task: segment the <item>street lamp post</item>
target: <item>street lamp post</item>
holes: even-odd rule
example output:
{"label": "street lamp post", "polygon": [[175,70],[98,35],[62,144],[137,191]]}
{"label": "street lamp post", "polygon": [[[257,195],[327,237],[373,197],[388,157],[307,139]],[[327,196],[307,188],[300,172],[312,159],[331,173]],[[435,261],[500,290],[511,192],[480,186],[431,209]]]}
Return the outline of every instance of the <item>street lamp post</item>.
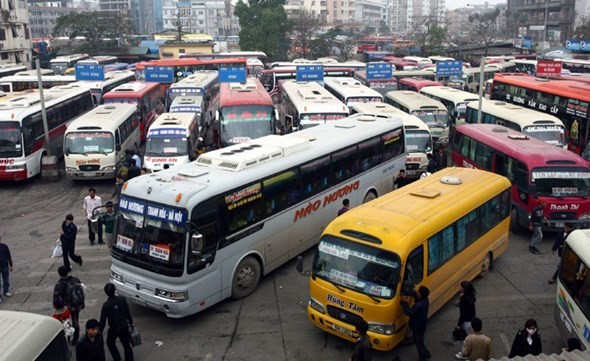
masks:
{"label": "street lamp post", "polygon": [[545,54],[545,46],[547,31],[547,26],[548,10],[548,6],[549,0],[546,0],[545,3],[545,10],[544,19],[543,34],[542,47],[541,54],[541,58],[543,58]]}

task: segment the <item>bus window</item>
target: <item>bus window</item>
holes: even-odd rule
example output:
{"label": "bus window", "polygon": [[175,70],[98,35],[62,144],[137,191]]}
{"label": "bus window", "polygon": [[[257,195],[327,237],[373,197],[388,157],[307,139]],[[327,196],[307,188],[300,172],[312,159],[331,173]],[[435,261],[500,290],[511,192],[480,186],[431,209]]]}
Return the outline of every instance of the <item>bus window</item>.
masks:
{"label": "bus window", "polygon": [[301,177],[304,181],[304,190],[308,196],[316,194],[326,189],[330,186],[330,157],[327,156],[301,166]]}
{"label": "bus window", "polygon": [[215,257],[218,242],[217,221],[217,213],[216,211],[218,204],[215,199],[210,199],[196,206],[192,213],[193,218],[191,222],[196,232],[191,234],[191,242],[189,243],[188,266],[188,273],[193,273],[204,268],[208,264],[212,263]]}
{"label": "bus window", "polygon": [[292,205],[292,203],[289,196],[292,189],[296,189],[297,187],[298,176],[297,169],[292,169],[271,177],[263,181],[263,189],[265,204],[265,211],[266,215],[271,215],[282,211]]}
{"label": "bus window", "polygon": [[357,156],[356,147],[353,147],[337,152],[332,155],[332,167],[335,183],[339,183],[346,180],[350,178],[358,173],[358,163]]}
{"label": "bus window", "polygon": [[404,281],[410,281],[413,285],[420,284],[423,279],[423,271],[424,255],[423,246],[421,245],[410,253],[407,260]]}

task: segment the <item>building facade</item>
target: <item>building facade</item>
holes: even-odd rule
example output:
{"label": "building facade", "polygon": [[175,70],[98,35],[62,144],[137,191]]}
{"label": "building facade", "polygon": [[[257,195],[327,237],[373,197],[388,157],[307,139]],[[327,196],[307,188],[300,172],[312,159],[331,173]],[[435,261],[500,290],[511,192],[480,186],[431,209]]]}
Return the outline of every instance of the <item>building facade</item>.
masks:
{"label": "building facade", "polygon": [[28,11],[30,22],[30,27],[32,38],[50,38],[53,34],[53,30],[59,17],[67,15],[72,12],[79,10],[77,8],[64,6],[63,2],[37,2],[29,4]]}
{"label": "building facade", "polygon": [[30,66],[32,59],[31,48],[32,50],[32,42],[29,24],[29,18],[27,2],[24,0],[0,0],[0,64],[15,63],[21,63]]}
{"label": "building facade", "polygon": [[198,0],[188,1],[162,0],[162,21],[164,30],[178,29],[180,27],[183,32],[202,34],[208,34],[216,38],[220,36],[236,35],[240,32],[239,24],[239,20],[234,14],[234,7],[231,0]]}
{"label": "building facade", "polygon": [[441,26],[445,24],[446,13],[444,0],[389,0],[387,7],[387,15],[388,24],[393,34],[403,36],[412,31],[412,28],[424,22],[426,18],[432,19]]}
{"label": "building facade", "polygon": [[576,19],[580,19],[584,16],[583,12],[576,15],[576,8],[579,7],[582,11],[585,7],[581,4],[586,2],[586,0],[516,0],[508,0],[508,13],[517,13],[522,14],[522,25],[525,35],[531,36],[535,43],[542,41],[543,35],[543,27],[546,23],[545,36],[547,41],[551,42],[562,43],[572,35]]}

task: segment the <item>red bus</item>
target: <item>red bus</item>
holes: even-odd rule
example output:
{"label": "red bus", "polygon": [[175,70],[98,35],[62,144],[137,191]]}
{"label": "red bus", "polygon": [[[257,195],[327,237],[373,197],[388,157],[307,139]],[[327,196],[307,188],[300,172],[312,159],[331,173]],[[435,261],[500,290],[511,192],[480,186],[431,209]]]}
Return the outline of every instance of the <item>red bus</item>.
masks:
{"label": "red bus", "polygon": [[[278,86],[280,80],[291,79],[296,79],[296,67],[278,67],[271,69],[267,69],[261,72],[260,81],[266,90],[274,99],[278,100],[280,90]],[[324,77],[352,77],[355,73],[352,68],[329,67],[324,67]]]}
{"label": "red bus", "polygon": [[562,148],[556,147],[503,126],[492,124],[466,124],[456,128],[452,148],[452,163],[456,166],[483,169],[508,177],[512,184],[512,199],[511,228],[518,231],[519,227],[527,227],[532,209],[541,201],[545,201],[547,205],[543,211],[550,223],[549,230],[561,229],[565,222],[575,222],[586,228],[590,223],[590,169],[583,158]]}
{"label": "red bus", "polygon": [[444,85],[436,81],[426,79],[418,77],[409,77],[407,78],[403,78],[398,81],[398,90],[406,90],[418,92],[424,87],[431,86],[441,86]]}
{"label": "red bus", "polygon": [[496,74],[493,83],[491,99],[505,101],[521,105],[557,116],[564,123],[569,140],[568,149],[590,161],[590,149],[589,145],[590,129],[589,113],[590,97],[590,84],[571,80],[549,80],[537,78],[523,74]]}
{"label": "red bus", "polygon": [[150,126],[153,122],[164,109],[164,104],[160,89],[160,83],[150,82],[140,82],[136,81],[120,85],[104,95],[103,98],[105,104],[122,103],[135,104],[140,112],[141,120],[140,126],[141,136],[141,140],[144,141]]}
{"label": "red bus", "polygon": [[234,144],[246,142],[261,137],[275,133],[278,116],[273,104],[272,98],[262,85],[258,79],[248,78],[246,83],[222,83],[220,89],[220,96],[219,109],[216,113],[213,135],[214,142],[217,147],[223,147]]}
{"label": "red bus", "polygon": [[383,60],[392,64],[395,68],[395,70],[419,70],[421,69],[419,65],[414,61],[408,60],[403,58],[393,57],[384,57]]}

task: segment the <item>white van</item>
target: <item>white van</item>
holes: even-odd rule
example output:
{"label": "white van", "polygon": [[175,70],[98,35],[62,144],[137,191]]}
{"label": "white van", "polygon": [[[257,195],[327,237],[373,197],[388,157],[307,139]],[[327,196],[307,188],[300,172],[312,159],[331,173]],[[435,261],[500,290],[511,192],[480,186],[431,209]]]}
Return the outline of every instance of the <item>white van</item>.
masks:
{"label": "white van", "polygon": [[21,361],[72,361],[71,355],[65,334],[63,325],[58,321],[52,317],[25,312],[11,311],[0,311],[0,323],[1,327],[0,338],[0,360]]}
{"label": "white van", "polygon": [[163,170],[166,166],[170,167],[191,162],[195,157],[198,144],[198,130],[197,117],[195,113],[162,113],[150,127],[147,137],[145,154],[144,159],[144,167],[152,172]]}
{"label": "white van", "polygon": [[97,107],[73,121],[68,127],[64,139],[64,153],[66,173],[72,180],[89,178],[98,179],[106,179],[115,178],[117,163],[124,151],[128,149],[136,149],[141,141],[139,125],[140,121],[136,106],[132,104],[106,104]]}

